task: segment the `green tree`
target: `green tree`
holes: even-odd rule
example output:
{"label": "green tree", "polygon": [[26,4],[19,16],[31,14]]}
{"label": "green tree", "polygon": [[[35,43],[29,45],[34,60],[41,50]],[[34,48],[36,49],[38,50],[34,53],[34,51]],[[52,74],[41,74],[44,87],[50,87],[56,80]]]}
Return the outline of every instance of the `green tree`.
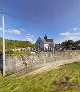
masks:
{"label": "green tree", "polygon": [[66,48],[75,47],[76,45],[76,43],[72,40],[67,40],[63,42],[62,41],[61,46],[62,46]]}

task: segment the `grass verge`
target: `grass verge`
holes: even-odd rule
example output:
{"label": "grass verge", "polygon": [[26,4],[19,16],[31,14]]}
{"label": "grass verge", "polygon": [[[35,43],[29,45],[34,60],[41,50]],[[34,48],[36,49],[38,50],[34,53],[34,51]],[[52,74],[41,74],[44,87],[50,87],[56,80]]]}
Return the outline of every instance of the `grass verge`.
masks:
{"label": "grass verge", "polygon": [[[58,68],[59,69],[54,69],[46,72],[42,72],[42,73],[29,76],[22,77],[20,78],[13,76],[9,76],[4,78],[0,78],[0,92],[80,92],[80,62],[73,62],[75,63],[67,64],[63,65]],[[0,76],[2,76],[1,74]]]}

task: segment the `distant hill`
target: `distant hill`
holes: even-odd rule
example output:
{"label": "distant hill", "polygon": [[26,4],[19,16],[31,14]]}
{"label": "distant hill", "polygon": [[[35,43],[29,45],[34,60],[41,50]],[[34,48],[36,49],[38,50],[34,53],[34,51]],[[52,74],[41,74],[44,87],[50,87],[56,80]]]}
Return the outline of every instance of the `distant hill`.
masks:
{"label": "distant hill", "polygon": [[[33,45],[32,43],[28,41],[24,41],[14,40],[10,40],[6,39],[5,41],[6,45],[6,49],[9,49],[20,48],[33,47],[34,47],[34,43]],[[2,38],[0,38],[0,50],[2,50]]]}

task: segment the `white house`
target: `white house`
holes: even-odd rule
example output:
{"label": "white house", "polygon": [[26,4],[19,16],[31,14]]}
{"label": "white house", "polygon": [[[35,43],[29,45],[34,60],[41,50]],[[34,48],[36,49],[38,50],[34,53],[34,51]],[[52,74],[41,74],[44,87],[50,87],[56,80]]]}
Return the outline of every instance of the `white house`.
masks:
{"label": "white house", "polygon": [[44,38],[39,38],[41,37],[38,38],[35,44],[36,50],[41,51],[54,51],[54,44],[53,39],[48,39],[46,35],[45,34]]}

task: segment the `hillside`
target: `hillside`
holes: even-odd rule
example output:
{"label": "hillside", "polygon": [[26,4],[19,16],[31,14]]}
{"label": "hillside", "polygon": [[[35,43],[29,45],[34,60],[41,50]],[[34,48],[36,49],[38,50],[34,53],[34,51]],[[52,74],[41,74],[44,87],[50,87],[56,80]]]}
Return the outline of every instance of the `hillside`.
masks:
{"label": "hillside", "polygon": [[43,72],[39,74],[32,75],[18,76],[20,77],[14,76],[16,75],[6,77],[1,79],[0,77],[0,92],[80,92],[80,62],[73,62],[75,63],[67,64],[63,65],[58,68],[59,69],[54,69],[49,71]]}
{"label": "hillside", "polygon": [[[33,47],[34,47],[34,44],[30,43],[32,42],[26,41],[22,41],[14,40],[10,40],[6,39],[5,41],[6,45],[6,49],[9,49],[20,48]],[[2,48],[2,38],[0,38],[0,51]]]}

